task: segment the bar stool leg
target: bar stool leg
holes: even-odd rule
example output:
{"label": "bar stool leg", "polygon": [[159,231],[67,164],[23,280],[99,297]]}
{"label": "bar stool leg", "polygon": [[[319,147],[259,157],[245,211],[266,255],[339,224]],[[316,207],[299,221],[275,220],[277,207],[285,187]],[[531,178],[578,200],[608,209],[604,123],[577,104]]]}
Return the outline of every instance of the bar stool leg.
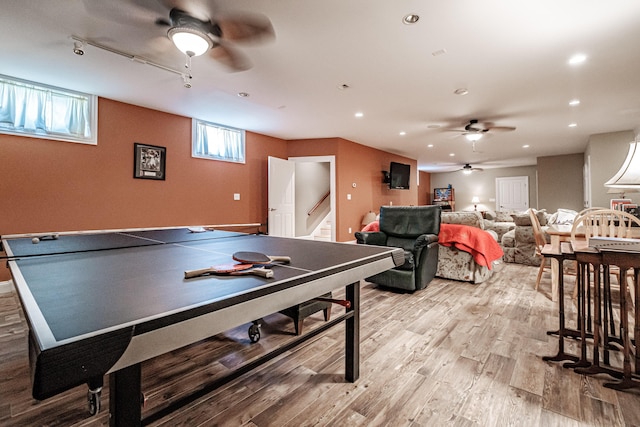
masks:
{"label": "bar stool leg", "polygon": [[593,266],[594,277],[593,296],[593,310],[594,316],[593,339],[593,351],[592,366],[585,368],[579,368],[575,369],[575,373],[586,375],[594,375],[604,373],[616,378],[622,378],[622,373],[600,365],[600,351],[602,328],[602,297],[601,265],[596,263]]}
{"label": "bar stool leg", "polygon": [[587,339],[585,314],[586,308],[586,294],[585,289],[590,287],[588,263],[579,263],[576,273],[576,285],[578,290],[577,297],[578,310],[577,323],[578,329],[580,333],[580,342],[581,352],[579,361],[575,362],[567,362],[562,366],[566,368],[583,368],[591,366],[587,356]]}
{"label": "bar stool leg", "polygon": [[[564,282],[563,275],[561,272],[558,276],[558,294],[559,316],[558,345],[558,353],[554,356],[543,356],[543,361],[562,361],[567,360],[576,362],[580,359],[577,356],[566,353],[564,349],[564,337],[566,332],[565,323],[564,300]],[[562,258],[558,258],[559,267],[559,271],[562,272],[563,266],[563,262]]]}
{"label": "bar stool leg", "polygon": [[[628,326],[628,317],[626,297],[627,282],[626,279],[620,281],[620,323],[621,337],[623,344],[623,377],[621,382],[615,383],[605,383],[603,386],[617,390],[622,390],[640,386],[640,382],[632,380],[631,363],[631,345],[629,341]],[[620,268],[621,277],[626,277],[627,269]]]}

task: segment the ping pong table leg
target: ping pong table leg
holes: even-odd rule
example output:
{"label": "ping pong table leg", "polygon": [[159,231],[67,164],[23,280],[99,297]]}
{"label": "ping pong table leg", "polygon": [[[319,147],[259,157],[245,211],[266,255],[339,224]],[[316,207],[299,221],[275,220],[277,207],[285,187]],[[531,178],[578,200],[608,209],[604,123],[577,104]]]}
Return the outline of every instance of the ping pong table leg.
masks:
{"label": "ping pong table leg", "polygon": [[356,282],[346,286],[346,298],[352,305],[346,310],[353,312],[353,316],[347,318],[345,322],[345,379],[350,382],[355,382],[359,377],[359,350],[360,338],[359,334],[360,330],[360,283]]}
{"label": "ping pong table leg", "polygon": [[141,415],[141,367],[139,363],[122,369],[110,374],[110,427],[133,426],[142,426]]}

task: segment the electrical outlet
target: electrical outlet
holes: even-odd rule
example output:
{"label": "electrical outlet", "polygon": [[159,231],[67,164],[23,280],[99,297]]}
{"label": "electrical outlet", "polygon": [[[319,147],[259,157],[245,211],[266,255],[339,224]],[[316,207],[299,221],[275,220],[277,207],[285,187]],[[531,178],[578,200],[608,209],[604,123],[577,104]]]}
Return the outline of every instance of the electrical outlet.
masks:
{"label": "electrical outlet", "polygon": [[350,226],[348,229],[348,233],[351,234],[352,233],[352,229]]}
{"label": "electrical outlet", "polygon": [[234,200],[236,201],[240,200],[240,194],[238,193],[234,193]]}
{"label": "electrical outlet", "polygon": [[347,194],[347,200],[351,200],[351,194]]}

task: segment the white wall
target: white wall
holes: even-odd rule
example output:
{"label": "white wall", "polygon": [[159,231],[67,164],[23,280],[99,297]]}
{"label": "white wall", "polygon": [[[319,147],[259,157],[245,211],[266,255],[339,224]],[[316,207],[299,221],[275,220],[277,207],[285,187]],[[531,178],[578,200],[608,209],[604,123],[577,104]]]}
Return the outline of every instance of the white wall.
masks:
{"label": "white wall", "polygon": [[330,162],[308,162],[296,161],[296,191],[295,236],[304,236],[309,235],[323,218],[327,215],[330,210],[330,198],[326,199],[311,217],[307,213],[324,195],[330,191]]}
{"label": "white wall", "polygon": [[529,176],[529,206],[533,207],[537,206],[536,194],[537,194],[536,174],[536,166],[524,166],[520,167],[489,169],[485,169],[481,172],[473,172],[472,174],[466,175],[460,171],[444,173],[431,173],[431,194],[428,200],[431,202],[433,198],[433,188],[440,188],[447,187],[450,183],[455,190],[456,203],[455,208],[458,211],[471,211],[475,209],[471,201],[473,196],[478,196],[480,200],[477,210],[496,210],[495,200],[496,196],[496,178],[500,177]]}
{"label": "white wall", "polygon": [[[607,189],[604,185],[619,169],[622,165],[628,153],[629,143],[634,142],[634,130],[592,135],[589,140],[585,154],[585,163],[590,156],[591,198],[591,206],[608,208],[610,199],[620,197],[617,195],[607,193]],[[636,193],[629,193],[629,197],[635,201],[640,199],[640,195]]]}

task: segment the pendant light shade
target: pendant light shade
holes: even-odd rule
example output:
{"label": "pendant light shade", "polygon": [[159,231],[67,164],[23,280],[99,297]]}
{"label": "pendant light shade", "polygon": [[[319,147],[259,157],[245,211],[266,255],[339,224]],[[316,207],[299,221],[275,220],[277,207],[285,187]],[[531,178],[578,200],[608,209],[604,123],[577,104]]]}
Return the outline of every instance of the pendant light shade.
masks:
{"label": "pendant light shade", "polygon": [[629,151],[625,160],[618,172],[604,184],[607,187],[629,189],[640,189],[640,142],[632,142],[629,147]]}

